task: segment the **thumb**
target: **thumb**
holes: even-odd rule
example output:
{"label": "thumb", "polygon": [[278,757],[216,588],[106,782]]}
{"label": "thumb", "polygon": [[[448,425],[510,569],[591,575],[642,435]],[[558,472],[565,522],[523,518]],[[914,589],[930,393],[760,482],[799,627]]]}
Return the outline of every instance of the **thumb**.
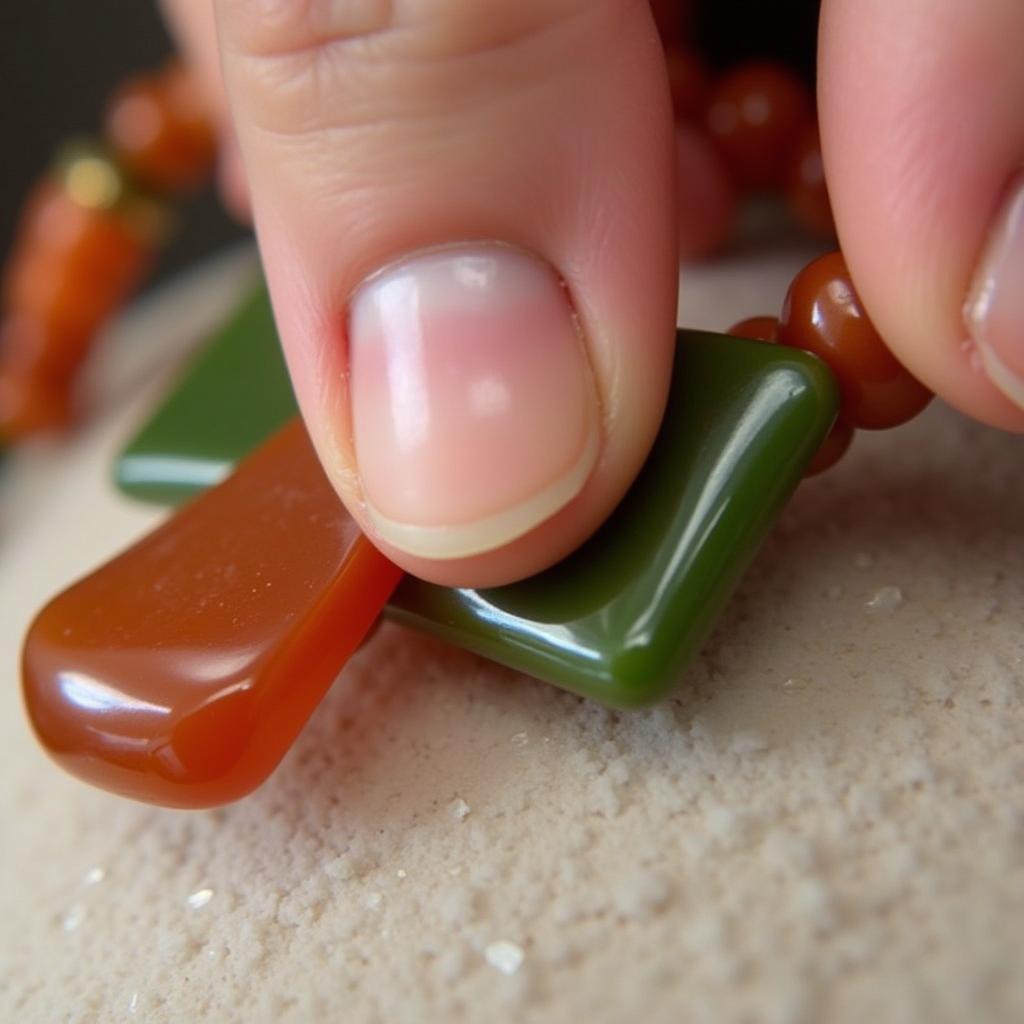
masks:
{"label": "thumb", "polygon": [[639,469],[661,421],[673,348],[676,278],[672,133],[662,54],[648,5],[634,0],[406,0],[396,3],[271,0],[217,0],[217,16],[225,80],[251,192],[253,214],[285,352],[306,422],[322,462],[350,511],[385,553],[416,575],[446,583],[477,585],[507,581],[539,570],[575,548],[608,515]]}
{"label": "thumb", "polygon": [[1012,430],[1024,430],[1024,176],[1024,66],[1019,53],[1024,34],[1024,2],[1014,0],[825,0],[822,9],[820,68],[821,128],[830,190],[843,250],[864,303],[883,336],[910,370],[947,401],[980,420]]}

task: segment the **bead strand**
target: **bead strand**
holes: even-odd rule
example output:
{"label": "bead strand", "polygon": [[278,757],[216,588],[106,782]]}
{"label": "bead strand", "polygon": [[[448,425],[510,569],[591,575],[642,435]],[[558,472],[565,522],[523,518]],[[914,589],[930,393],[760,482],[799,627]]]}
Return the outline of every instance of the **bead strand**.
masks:
{"label": "bead strand", "polygon": [[[689,201],[686,192],[680,195],[681,216],[701,223],[699,229],[687,221],[682,230],[684,256],[707,256],[727,241],[740,200],[746,195],[769,192],[780,194],[795,221],[811,234],[827,240],[836,237],[826,185],[813,95],[798,75],[782,64],[764,60],[743,62],[714,78],[702,58],[686,42],[685,7],[670,0],[651,0],[665,52],[667,73],[680,148],[693,146],[687,140],[696,135],[704,151],[698,172],[715,177],[714,184],[699,185],[699,207]],[[681,184],[692,191],[695,182],[687,180]],[[694,169],[680,160],[685,171]]]}
{"label": "bead strand", "polygon": [[842,253],[834,251],[811,262],[798,273],[789,286],[780,317],[757,316],[738,322],[728,330],[729,335],[785,345],[809,352],[822,359],[835,374],[840,390],[840,412],[836,423],[807,473],[811,476],[833,466],[850,447],[855,429],[879,430],[901,425],[921,413],[934,396],[895,359],[869,318],[854,287]]}
{"label": "bead strand", "polygon": [[106,109],[104,142],[81,142],[65,150],[31,193],[20,221],[0,292],[0,444],[11,443],[38,432],[66,427],[73,418],[72,397],[75,380],[97,333],[142,283],[168,230],[167,199],[189,192],[209,175],[215,156],[213,133],[202,114],[195,88],[179,65],[172,64],[153,74],[133,79],[116,91]]}

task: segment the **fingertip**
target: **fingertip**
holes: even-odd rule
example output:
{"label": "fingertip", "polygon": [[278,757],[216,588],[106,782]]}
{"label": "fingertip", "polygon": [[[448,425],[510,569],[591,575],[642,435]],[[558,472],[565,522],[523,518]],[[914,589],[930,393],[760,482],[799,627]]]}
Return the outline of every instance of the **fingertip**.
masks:
{"label": "fingertip", "polygon": [[885,0],[827,0],[822,6],[819,91],[823,152],[840,241],[865,306],[893,352],[915,376],[954,407],[986,423],[1009,430],[1024,430],[1024,411],[988,371],[964,308],[1010,181],[1024,162],[1024,65],[1019,59],[1019,40],[1024,37],[1024,7],[1014,0],[981,0],[967,9],[957,0],[892,4]]}

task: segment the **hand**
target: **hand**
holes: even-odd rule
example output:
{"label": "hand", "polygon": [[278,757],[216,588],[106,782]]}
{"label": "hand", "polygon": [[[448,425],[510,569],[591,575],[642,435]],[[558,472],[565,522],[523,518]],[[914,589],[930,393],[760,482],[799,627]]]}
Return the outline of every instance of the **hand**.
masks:
{"label": "hand", "polygon": [[[446,583],[487,585],[534,573],[575,548],[610,513],[642,463],[661,420],[672,355],[677,271],[674,141],[661,50],[648,5],[640,0],[212,0],[164,0],[184,44],[220,102],[227,144],[224,180],[236,206],[250,202],[292,380],[322,463],[353,515],[386,553],[416,575]],[[824,152],[840,239],[863,300],[894,352],[927,386],[970,415],[1006,429],[1024,430],[1024,218],[1020,170],[1024,161],[1024,6],[1017,0],[824,0],[818,99]],[[964,304],[979,280],[989,303]]]}

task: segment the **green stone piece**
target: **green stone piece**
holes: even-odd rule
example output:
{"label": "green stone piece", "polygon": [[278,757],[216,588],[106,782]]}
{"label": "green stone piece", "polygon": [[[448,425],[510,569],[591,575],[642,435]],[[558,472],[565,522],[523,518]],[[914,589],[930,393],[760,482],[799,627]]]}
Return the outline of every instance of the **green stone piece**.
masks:
{"label": "green stone piece", "polygon": [[[702,644],[742,574],[834,422],[838,403],[836,383],[824,364],[812,356],[779,346],[702,332],[680,331],[668,410],[653,451],[634,485],[606,524],[576,553],[547,571],[517,584],[491,589],[447,589],[407,577],[385,614],[397,621],[577,693],[620,708],[645,705],[667,695]],[[190,466],[213,447],[225,468],[280,425],[287,381],[272,382],[269,366],[253,372],[264,384],[259,396],[238,403],[233,415],[247,420],[225,435],[219,414],[197,407],[200,396],[222,410],[226,392],[237,386],[239,358],[273,360],[274,373],[284,374],[279,357],[264,344],[272,329],[267,305],[254,302],[246,308],[250,320],[235,321],[217,340],[126,453],[135,456],[159,422],[160,453],[177,474],[171,479],[149,478],[147,495],[183,496],[181,467]],[[241,345],[239,332],[258,334],[259,345]],[[214,481],[190,477],[192,491]],[[208,433],[216,423],[216,446]],[[117,478],[125,485],[123,464]]]}
{"label": "green stone piece", "polygon": [[217,483],[231,473],[237,461],[298,413],[283,358],[266,289],[261,285],[251,293],[193,361],[174,390],[122,452],[114,467],[116,485],[134,498],[165,504],[176,504]]}

